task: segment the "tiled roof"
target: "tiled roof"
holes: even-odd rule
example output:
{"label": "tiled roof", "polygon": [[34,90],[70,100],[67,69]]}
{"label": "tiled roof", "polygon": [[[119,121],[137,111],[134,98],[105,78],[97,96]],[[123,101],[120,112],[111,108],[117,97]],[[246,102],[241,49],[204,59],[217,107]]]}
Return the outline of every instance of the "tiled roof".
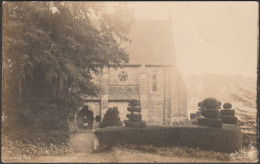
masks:
{"label": "tiled roof", "polygon": [[[126,49],[128,51],[130,60],[128,64],[140,64],[163,65],[175,65],[175,55],[173,35],[171,23],[170,19],[164,20],[149,20],[137,19],[133,21],[130,32],[127,37],[132,41],[128,45]],[[99,20],[91,20],[94,26],[98,28],[99,24]],[[126,47],[125,43],[123,47]]]}
{"label": "tiled roof", "polygon": [[131,44],[126,48],[129,53],[130,59],[130,64],[144,64],[167,65],[175,65],[175,56],[174,43],[171,22],[170,20],[135,20],[132,26],[132,30],[129,34],[129,39],[131,40]]}

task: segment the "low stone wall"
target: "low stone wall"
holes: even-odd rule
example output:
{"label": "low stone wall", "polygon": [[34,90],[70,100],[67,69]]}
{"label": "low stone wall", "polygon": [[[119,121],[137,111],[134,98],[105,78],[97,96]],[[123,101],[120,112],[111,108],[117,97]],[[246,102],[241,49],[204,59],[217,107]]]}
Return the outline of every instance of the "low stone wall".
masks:
{"label": "low stone wall", "polygon": [[111,127],[97,130],[95,133],[101,145],[114,146],[118,144],[130,144],[141,145],[168,146],[184,146],[202,149],[223,152],[232,152],[237,151],[241,148],[242,144],[242,138],[240,129],[238,126],[230,125],[223,124],[223,128],[212,128],[192,125],[188,126],[149,126],[145,128],[138,128],[116,127]]}

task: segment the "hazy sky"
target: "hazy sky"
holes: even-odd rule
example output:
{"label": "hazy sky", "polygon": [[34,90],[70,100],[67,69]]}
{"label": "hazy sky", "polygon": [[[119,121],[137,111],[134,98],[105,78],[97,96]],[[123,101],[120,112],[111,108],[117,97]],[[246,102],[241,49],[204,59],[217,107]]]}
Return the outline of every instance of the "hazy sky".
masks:
{"label": "hazy sky", "polygon": [[200,74],[207,73],[236,74],[240,73],[243,75],[256,75],[257,63],[257,45],[258,23],[258,2],[128,2],[128,6],[135,7],[135,17],[139,19],[167,19],[171,13],[175,45],[175,50],[177,58],[177,66],[182,73],[189,74],[196,73]]}

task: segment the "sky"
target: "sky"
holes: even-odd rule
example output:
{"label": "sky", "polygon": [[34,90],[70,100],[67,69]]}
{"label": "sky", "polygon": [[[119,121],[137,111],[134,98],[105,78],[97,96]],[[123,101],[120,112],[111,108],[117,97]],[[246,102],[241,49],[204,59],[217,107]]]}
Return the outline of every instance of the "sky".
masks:
{"label": "sky", "polygon": [[131,8],[135,8],[134,16],[138,19],[168,19],[171,14],[173,33],[174,33],[175,51],[177,60],[176,63],[181,73],[188,74],[196,74],[215,73],[228,75],[241,74],[245,76],[256,76],[257,70],[257,53],[258,19],[258,2],[128,2],[127,5]]}

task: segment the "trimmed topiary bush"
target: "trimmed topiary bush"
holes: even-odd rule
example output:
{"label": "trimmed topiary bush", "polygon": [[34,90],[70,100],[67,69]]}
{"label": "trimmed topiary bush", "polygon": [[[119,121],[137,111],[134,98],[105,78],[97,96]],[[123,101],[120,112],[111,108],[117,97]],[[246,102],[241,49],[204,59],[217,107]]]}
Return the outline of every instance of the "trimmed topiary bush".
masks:
{"label": "trimmed topiary bush", "polygon": [[205,107],[207,109],[217,109],[218,104],[217,103],[217,99],[210,97],[203,100],[203,107]]}
{"label": "trimmed topiary bush", "polygon": [[224,124],[222,128],[211,128],[200,126],[192,126],[194,125],[186,126],[148,126],[145,128],[136,128],[114,127],[102,129],[98,129],[95,133],[101,145],[111,146],[115,146],[124,144],[143,145],[163,146],[165,147],[180,146],[188,147],[224,152],[233,152],[238,151],[242,146],[242,142],[241,131],[239,127],[232,125]]}
{"label": "trimmed topiary bush", "polygon": [[135,112],[139,112],[140,114],[141,110],[141,107],[139,106],[129,106],[131,107],[127,107],[127,110],[131,112],[131,113]]}
{"label": "trimmed topiary bush", "polygon": [[140,114],[128,114],[126,115],[129,120],[134,122],[138,122],[142,121],[142,115]]}
{"label": "trimmed topiary bush", "polygon": [[[142,115],[140,114],[141,111],[140,102],[139,100],[134,99],[130,100],[130,101],[128,105],[127,110],[131,112],[131,114],[128,114],[125,116],[129,119],[124,121],[126,127],[138,128],[142,128],[146,127],[146,122],[144,121],[142,121]],[[134,114],[134,112],[139,112],[139,113],[139,114]]]}
{"label": "trimmed topiary bush", "polygon": [[128,106],[132,106],[130,107],[136,106],[140,106],[140,101],[136,99],[131,99],[129,102]]}
{"label": "trimmed topiary bush", "polygon": [[222,119],[208,118],[198,118],[198,125],[201,126],[205,126],[215,128],[222,128]]}
{"label": "trimmed topiary bush", "polygon": [[232,104],[230,103],[224,103],[223,106],[224,109],[231,109],[232,108]]}
{"label": "trimmed topiary bush", "polygon": [[112,107],[114,108],[109,108],[104,116],[104,117],[100,125],[101,129],[102,128],[109,126],[122,126],[123,124],[121,120],[120,119],[119,114],[118,107]]}
{"label": "trimmed topiary bush", "polygon": [[225,110],[221,110],[220,113],[221,116],[233,116],[234,118],[235,114],[235,110],[231,109],[223,109]]}
{"label": "trimmed topiary bush", "polygon": [[230,124],[237,125],[237,121],[238,121],[237,117],[229,116],[222,116],[221,118],[223,121],[223,123],[228,124]]}
{"label": "trimmed topiary bush", "polygon": [[206,109],[202,109],[204,110],[201,110],[201,115],[205,117],[206,118],[218,118],[220,115],[219,111],[215,109],[210,110]]}

